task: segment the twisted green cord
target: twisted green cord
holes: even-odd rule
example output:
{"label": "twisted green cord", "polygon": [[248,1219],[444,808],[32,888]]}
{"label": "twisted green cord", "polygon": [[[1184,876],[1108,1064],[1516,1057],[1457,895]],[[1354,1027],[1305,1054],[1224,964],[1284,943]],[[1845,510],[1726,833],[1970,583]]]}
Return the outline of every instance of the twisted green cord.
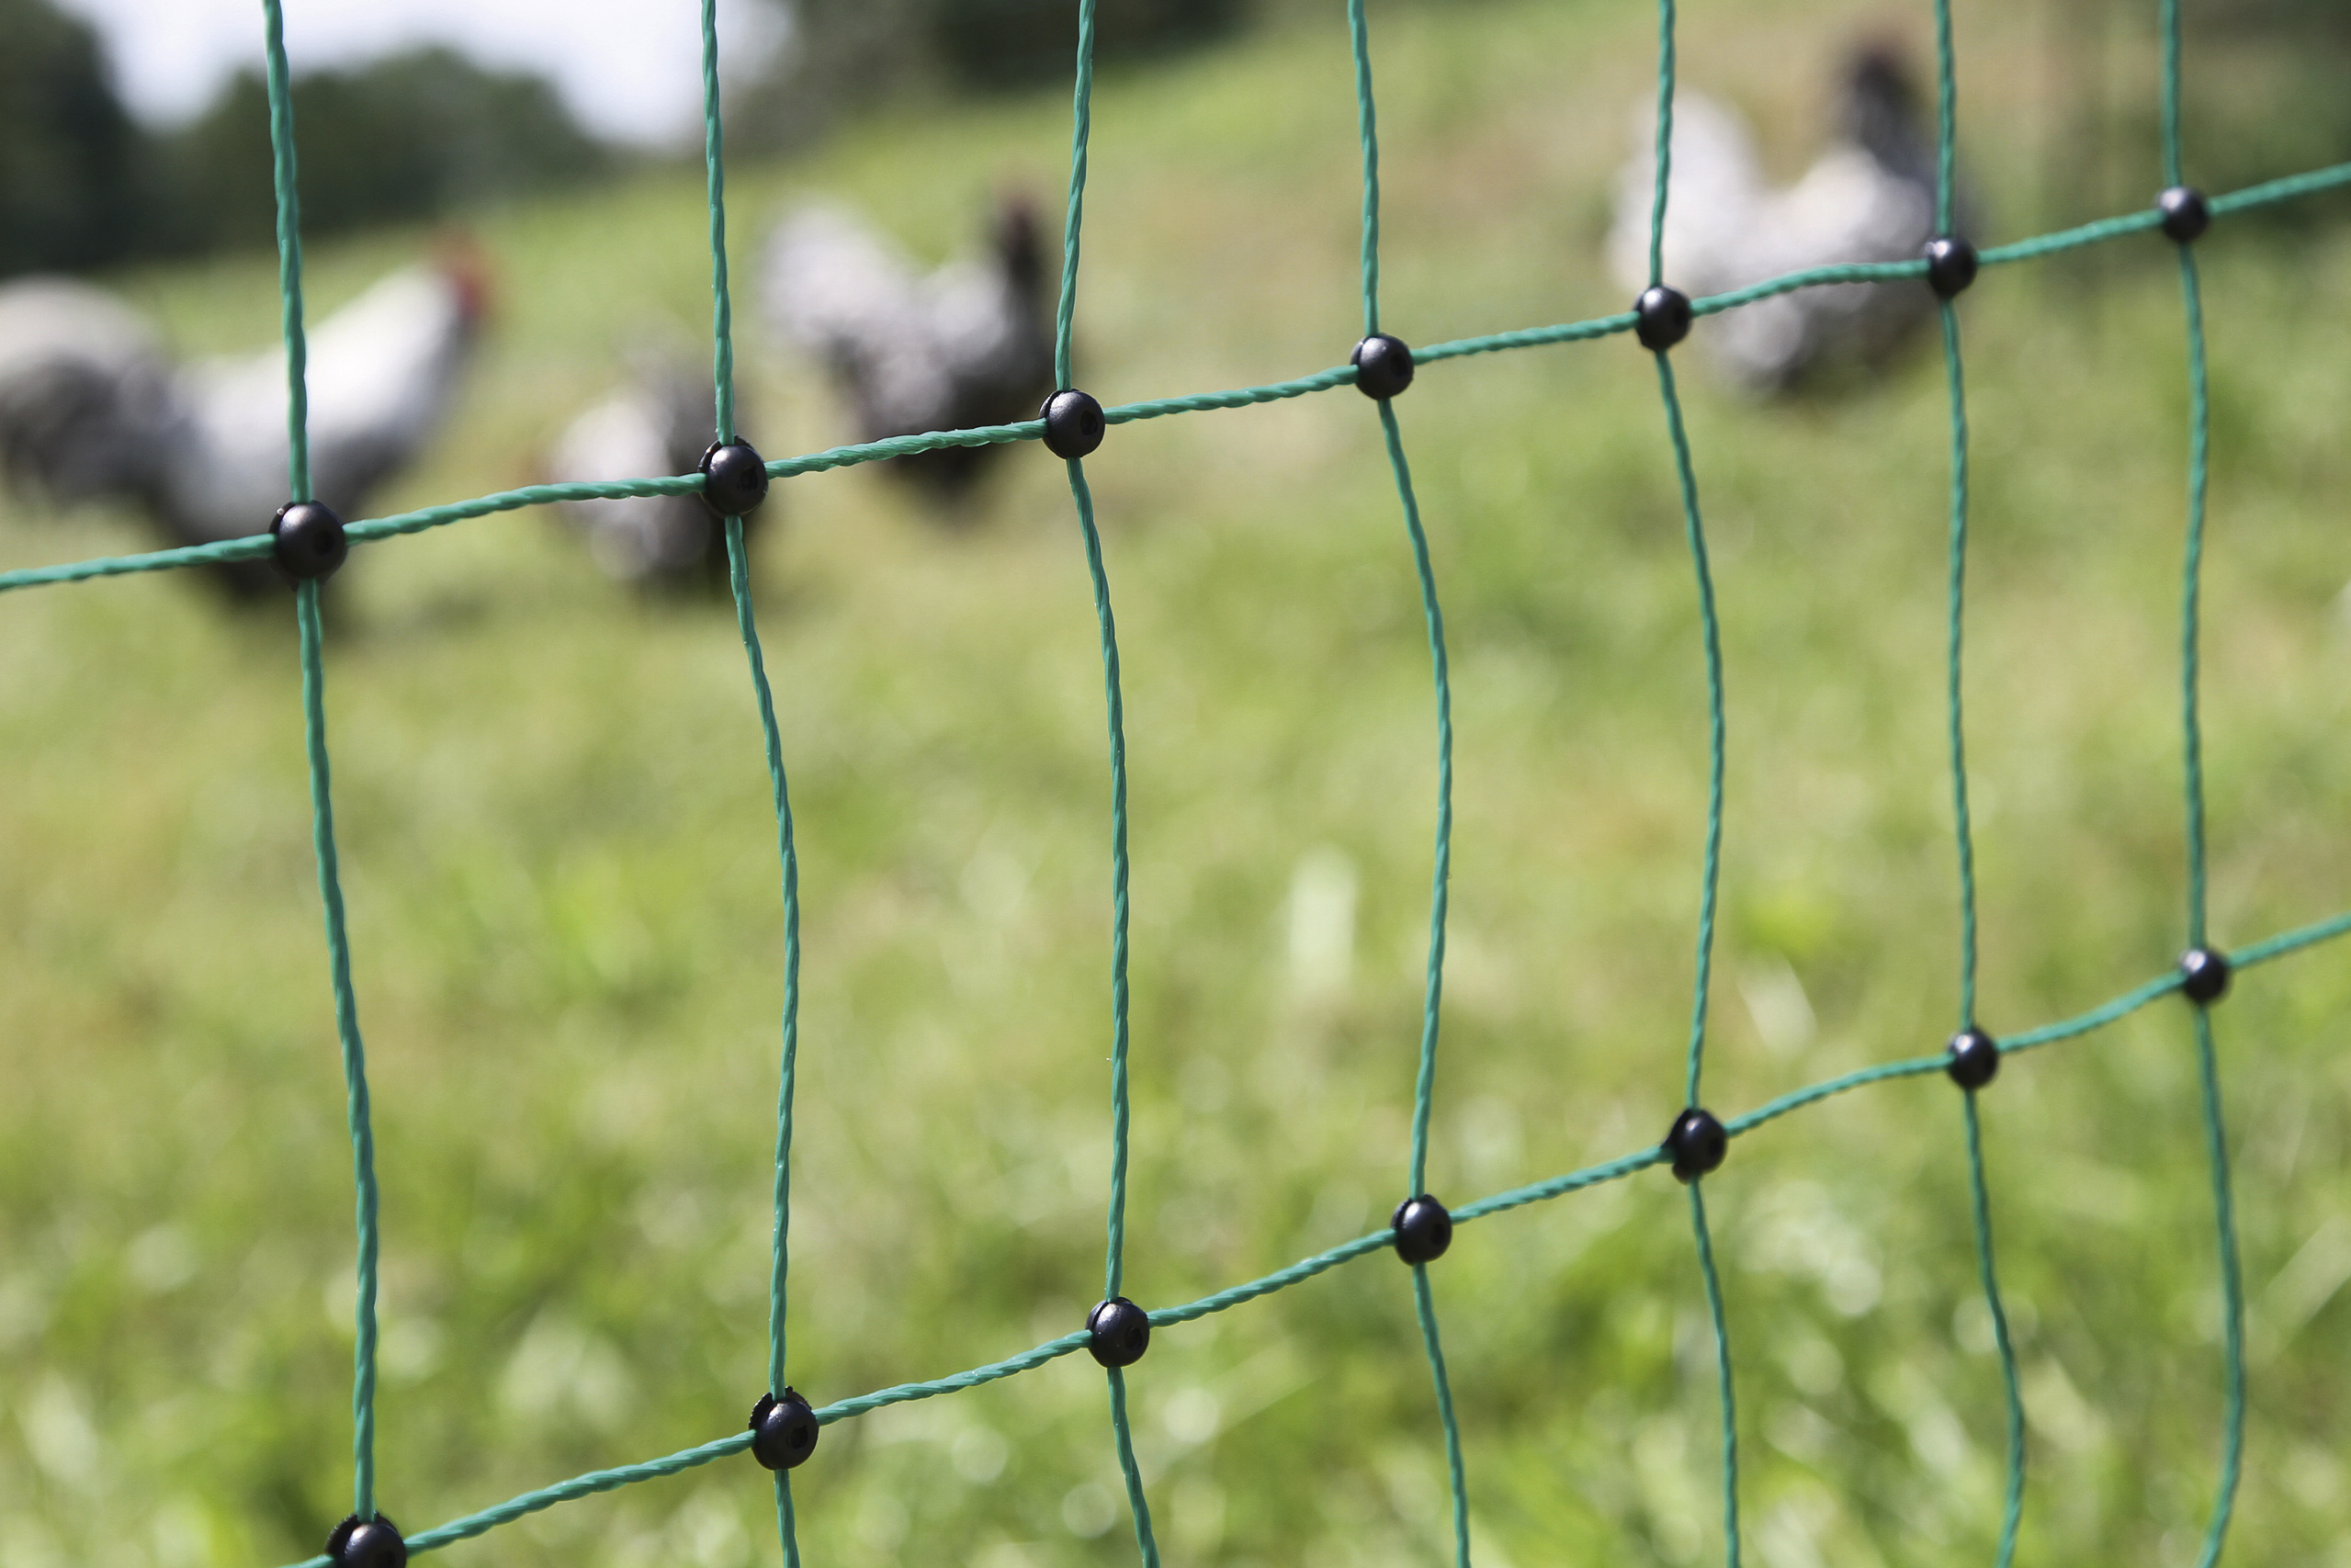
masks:
{"label": "twisted green cord", "polygon": [[[1962,695],[1962,635],[1968,508],[1968,431],[1959,333],[1954,306],[1945,299],[1940,311],[1947,370],[1952,441],[1947,695],[1955,831],[1961,893],[1961,937],[1960,1029],[1974,1027],[1977,960],[1976,886],[1965,756]],[[2004,1514],[1995,1562],[1998,1568],[2008,1568],[2013,1560],[2024,1482],[2024,1419],[2018,1376],[1996,1277],[1975,1091],[1965,1090],[1967,1152],[1978,1265],[2002,1365],[2007,1429],[2007,1472]]]}
{"label": "twisted green cord", "polygon": [[1108,1373],[1113,1431],[1119,1461],[1129,1503],[1138,1551],[1145,1568],[1159,1568],[1159,1559],[1141,1475],[1135,1457],[1126,1404],[1126,1393],[1123,1368],[1111,1367]]}
{"label": "twisted green cord", "polygon": [[789,1171],[798,1024],[797,1016],[801,952],[798,868],[793,815],[778,728],[754,618],[741,517],[726,519],[726,536],[730,585],[740,633],[749,664],[762,723],[777,828],[785,919],[785,988],[774,1189],[774,1212],[770,1317],[769,1393],[780,1397],[786,1384],[787,1243],[789,1217]]}
{"label": "twisted green cord", "polygon": [[[345,533],[355,544],[420,532],[480,516],[556,502],[699,492],[704,478],[695,475],[531,486],[352,524]],[[203,545],[0,572],[0,592],[264,557],[272,551],[266,534]],[[771,478],[790,478],[952,446],[974,446],[1037,439],[1044,434],[1041,420],[932,432],[828,448],[765,464]],[[1354,367],[1344,365],[1283,382],[1105,407],[1109,424],[1282,400],[1355,383]],[[1596,340],[1633,329],[1633,312],[1434,344],[1413,350],[1416,366],[1497,352]],[[1693,299],[1691,310],[1701,317],[1804,288],[1852,282],[1888,282],[1924,276],[1924,262],[1848,264],[1805,269],[1723,294]],[[2011,264],[2142,233],[2159,226],[2160,213],[2150,209],[1978,252],[1984,267]],[[2241,212],[2351,186],[2351,162],[2243,188],[2208,202],[2215,214]]]}
{"label": "twisted green cord", "polygon": [[1121,667],[1114,618],[1092,500],[1080,460],[1068,461],[1068,479],[1082,533],[1101,636],[1112,775],[1113,947],[1112,959],[1112,1061],[1113,1140],[1104,1299],[1117,1298],[1122,1289],[1126,1172],[1129,1154],[1129,877],[1126,771]]}
{"label": "twisted green cord", "polygon": [[[1676,464],[1687,536],[1698,584],[1707,669],[1709,706],[1709,797],[1684,1103],[1699,1104],[1719,886],[1726,740],[1719,620],[1686,427],[1668,353],[1659,349],[1654,355]],[[1727,1564],[1737,1568],[1740,1553],[1737,1511],[1736,1428],[1727,1333],[1699,1182],[1689,1186],[1694,1229],[1714,1335],[1723,1423],[1723,1483]],[[1660,0],[1656,166],[1650,228],[1650,286],[1663,283],[1662,248],[1669,190],[1672,107],[1676,88],[1675,0]]]}
{"label": "twisted green cord", "polygon": [[[1416,1077],[1407,1194],[1415,1197],[1426,1190],[1426,1169],[1441,1010],[1452,818],[1452,733],[1449,666],[1441,612],[1428,544],[1392,399],[1376,403],[1385,443],[1411,544],[1430,650],[1438,732],[1438,791],[1423,1013]],[[1362,258],[1365,334],[1378,333],[1379,184],[1375,104],[1369,41],[1362,0],[1349,0],[1350,38],[1355,69],[1362,164]],[[1459,1431],[1425,1264],[1414,1264],[1416,1308],[1433,1382],[1447,1455],[1457,1568],[1469,1568],[1471,1561],[1465,1481]]]}
{"label": "twisted green cord", "polygon": [[2191,245],[2180,245],[2178,251],[2187,336],[2190,402],[2187,536],[2183,568],[2182,688],[2188,904],[2188,945],[2203,947],[2207,935],[2207,846],[2199,694],[2200,582],[2205,528],[2209,457],[2209,386],[2198,270]]}
{"label": "twisted green cord", "polygon": [[[730,589],[761,717],[777,826],[786,928],[786,967],[776,1133],[774,1160],[774,1213],[769,1331],[771,1341],[767,1392],[780,1398],[786,1385],[786,1293],[790,1204],[790,1166],[798,1022],[797,1016],[801,950],[798,870],[794,823],[777,722],[754,616],[741,517],[726,518],[725,532]],[[799,1561],[787,1475],[774,1472],[779,1531],[787,1563],[796,1568]]]}
{"label": "twisted green cord", "polygon": [[1655,356],[1678,478],[1686,531],[1697,578],[1707,671],[1709,700],[1709,796],[1685,1100],[1690,1106],[1698,1105],[1711,985],[1711,962],[1717,911],[1724,808],[1726,731],[1719,619],[1687,433],[1668,354],[1659,351]]}
{"label": "twisted green cord", "polygon": [[282,332],[287,355],[289,496],[296,502],[312,500],[308,459],[306,367],[307,350],[303,319],[299,186],[288,65],[283,40],[281,0],[263,0],[267,90],[279,260]]}
{"label": "twisted green cord", "polygon": [[2182,156],[2180,85],[2181,76],[2181,36],[2178,0],[2159,0],[2159,28],[2162,37],[2161,152],[2165,186],[2182,185]]}
{"label": "twisted green cord", "polygon": [[1408,1182],[1412,1196],[1424,1191],[1437,1049],[1439,1041],[1449,900],[1450,841],[1452,824],[1452,734],[1449,670],[1444,626],[1426,536],[1392,401],[1383,400],[1377,408],[1414,554],[1434,673],[1438,741],[1438,797],[1421,1036],[1415,1095]]}
{"label": "twisted green cord", "polygon": [[2278,934],[2237,950],[2231,955],[2232,967],[2239,973],[2253,966],[2347,934],[2351,934],[2351,912]]}
{"label": "twisted green cord", "polygon": [[[702,1446],[644,1463],[596,1472],[541,1488],[410,1538],[412,1551],[428,1551],[572,1498],[677,1472],[749,1448],[750,1434],[739,1432]],[[830,1425],[891,1405],[953,1393],[1030,1371],[1087,1348],[1091,1336],[1079,1329],[1004,1359],[932,1380],[895,1385],[816,1409],[818,1422]],[[1382,1228],[1259,1278],[1184,1304],[1148,1312],[1155,1328],[1192,1321],[1299,1284],[1353,1259],[1391,1248],[1394,1231]],[[1466,1203],[1451,1211],[1456,1225],[1628,1178],[1665,1161],[1661,1150],[1651,1145],[1625,1156]],[[1860,1069],[1779,1098],[1724,1123],[1733,1139],[1808,1104],[1871,1084],[1941,1072],[1947,1058],[1940,1055]],[[2176,969],[2072,1019],[2012,1036],[2005,1051],[2082,1037],[2180,987]],[[2351,911],[2330,919],[2277,934],[2241,952],[2240,970],[2351,935]],[[326,1568],[326,1559],[316,1557],[300,1568]]]}
{"label": "twisted green cord", "polygon": [[716,10],[718,0],[703,0],[701,15],[708,218],[712,266],[715,408],[716,436],[722,445],[735,441],[731,316],[725,231],[723,133],[721,119]]}
{"label": "twisted green cord", "polygon": [[[786,973],[774,1179],[774,1213],[769,1325],[770,1340],[769,1393],[780,1399],[786,1382],[790,1159],[797,1052],[800,953],[798,871],[791,807],[778,728],[754,620],[741,516],[730,515],[724,520],[729,584],[761,716],[777,825],[786,925]],[[724,206],[724,149],[715,0],[704,0],[701,17],[709,237],[712,256],[714,421],[717,442],[730,445],[736,440],[730,299]],[[773,1474],[778,1533],[787,1568],[799,1566],[795,1512],[787,1471]]]}
{"label": "twisted green cord", "polygon": [[1055,374],[1057,388],[1072,387],[1071,348],[1076,288],[1079,268],[1091,123],[1091,90],[1092,85],[1096,0],[1080,0],[1073,99],[1071,172],[1065,225],[1064,265],[1056,312]]}
{"label": "twisted green cord", "polygon": [[1468,1568],[1471,1562],[1469,1527],[1464,1471],[1459,1432],[1425,1263],[1413,1265],[1417,1313],[1427,1356],[1431,1366],[1446,1450],[1451,1491],[1452,1518],[1457,1568]]}
{"label": "twisted green cord", "polygon": [[2214,1506],[2198,1562],[2198,1568],[2213,1568],[2223,1548],[2240,1477],[2244,1434],[2245,1372],[2244,1362],[2244,1295],[2215,1048],[2209,1010],[2199,1004],[2194,1010],[2201,1107],[2213,1197],[2224,1306],[2224,1424],[2222,1458]]}
{"label": "twisted green cord", "polygon": [[336,1022],[346,1084],[349,1134],[353,1149],[357,1239],[354,1410],[355,1514],[363,1520],[375,1517],[374,1473],[379,1198],[364,1048],[358,1024],[334,835],[324,710],[319,585],[316,580],[300,582],[296,594],[314,850],[328,944]]}
{"label": "twisted green cord", "polygon": [[2008,1568],[2013,1560],[2021,1511],[2025,1470],[2025,1425],[2018,1370],[2008,1321],[1998,1288],[1975,1089],[1964,1091],[1963,1105],[1969,1163],[1971,1202],[1981,1281],[1990,1314],[2006,1391],[2007,1465],[2003,1517],[1995,1561],[1996,1568]]}
{"label": "twisted green cord", "polygon": [[1649,253],[1649,284],[1655,288],[1663,282],[1662,247],[1669,186],[1673,112],[1676,74],[1676,15],[1674,0],[1659,0],[1659,53],[1657,106]]}
{"label": "twisted green cord", "polygon": [[1702,1180],[1693,1180],[1687,1185],[1692,1222],[1714,1337],[1722,1425],[1721,1457],[1727,1568],[1737,1568],[1741,1559],[1737,1494],[1737,1456],[1735,1407],[1724,1310],[1702,1196]]}
{"label": "twisted green cord", "polygon": [[[2188,941],[2194,949],[2206,946],[2208,920],[2207,836],[2199,698],[2200,582],[2206,517],[2210,432],[2210,394],[2198,275],[2191,243],[2178,246],[2189,387],[2189,438],[2186,542],[2183,560],[2182,692]],[[2199,1559],[2199,1568],[2212,1568],[2223,1550],[2240,1474],[2244,1414],[2242,1285],[2215,1053],[2208,1010],[2196,1005],[2195,1025],[2207,1152],[2214,1197],[2218,1249],[2225,1301],[2223,1451],[2215,1503]],[[2177,0],[2161,0],[2162,59],[2162,153],[2166,186],[2182,184],[2180,17]]]}
{"label": "twisted green cord", "polygon": [[891,1405],[963,1391],[1029,1371],[1087,1347],[1091,1336],[1079,1329],[1008,1359],[940,1378],[893,1386],[817,1408],[814,1413],[820,1425],[828,1425]]}
{"label": "twisted green cord", "polygon": [[1376,118],[1363,0],[1348,0],[1348,19],[1355,70],[1362,171],[1361,261],[1364,329],[1366,336],[1379,333],[1378,290],[1379,283],[1379,197]]}
{"label": "twisted green cord", "polygon": [[1935,0],[1938,62],[1938,128],[1937,228],[1940,235],[1953,232],[1955,144],[1955,56],[1950,0]]}
{"label": "twisted green cord", "polygon": [[[1119,1297],[1123,1281],[1126,1173],[1129,1157],[1129,880],[1126,772],[1122,686],[1114,619],[1091,495],[1079,459],[1069,458],[1066,468],[1084,542],[1101,637],[1111,759],[1113,863],[1112,1053],[1113,1148],[1107,1221],[1104,1300]],[[1071,346],[1088,161],[1095,27],[1095,0],[1080,0],[1074,94],[1070,185],[1065,228],[1064,264],[1056,318],[1055,369],[1057,386],[1071,386]],[[1122,1370],[1110,1367],[1108,1375],[1112,1424],[1144,1568],[1158,1568],[1159,1558],[1143,1483],[1135,1461]]]}
{"label": "twisted green cord", "polygon": [[1950,506],[1947,663],[1948,738],[1959,879],[1961,953],[1960,982],[1959,1029],[1974,1027],[1978,959],[1977,894],[1964,739],[1962,684],[1963,616],[1969,502],[1968,430],[1961,344],[1955,308],[1946,299],[1939,310],[1946,369],[1950,426],[1951,478]]}

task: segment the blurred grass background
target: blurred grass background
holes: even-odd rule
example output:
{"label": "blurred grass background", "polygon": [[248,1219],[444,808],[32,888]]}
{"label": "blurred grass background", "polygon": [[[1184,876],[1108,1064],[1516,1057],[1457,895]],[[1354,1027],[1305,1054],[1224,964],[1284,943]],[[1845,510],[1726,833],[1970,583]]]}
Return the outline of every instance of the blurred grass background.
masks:
{"label": "blurred grass background", "polygon": [[[346,588],[328,704],[362,1020],[384,1183],[383,1507],[413,1530],[584,1469],[650,1457],[737,1429],[763,1376],[781,919],[757,721],[730,617],[609,587],[548,519],[503,515],[366,552]],[[0,1558],[11,1564],[266,1564],[306,1556],[349,1506],[350,1168],[310,848],[291,617],[224,615],[201,584],[170,577],[12,595],[0,606]],[[1061,467],[1033,446],[1006,452],[975,526],[944,531],[870,470],[797,479],[756,561],[803,855],[807,946],[793,1259],[793,1382],[818,1402],[993,1359],[1079,1325],[1096,1297],[1107,1167],[1107,795],[1096,630]],[[1424,632],[1375,420],[1350,393],[1121,427],[1091,463],[1125,658],[1134,782],[1136,1151],[1128,1291],[1148,1306],[1190,1300],[1379,1223],[1403,1191],[1424,936],[1434,746]],[[1430,1186],[1450,1201],[1653,1141],[1678,1106],[1704,787],[1703,682],[1689,567],[1652,374],[1629,343],[1431,366],[1400,405],[1452,632],[1459,734],[1454,916]],[[1707,1098],[1725,1112],[1833,1072],[1934,1049],[1951,1028],[1957,943],[1941,709],[1946,435],[1939,367],[1923,349],[1884,384],[1758,406],[1686,375],[1699,477],[1717,551],[1732,753],[1719,974]],[[2010,1032],[2084,1009],[2161,971],[2181,943],[2177,559],[2186,395],[2167,247],[1995,271],[1966,299],[1976,491],[1969,704],[1983,881],[1984,1019]],[[1710,1186],[1738,1377],[1747,1550],[1767,1568],[1981,1562],[1999,1521],[2003,1416],[1976,1293],[1959,1107],[1939,1079],[1882,1087],[1738,1143]],[[2003,1279],[2019,1341],[2032,1451],[2022,1560],[2192,1562],[2218,1464],[2218,1287],[2187,1020],[2165,1004],[2087,1041],[2013,1060],[1983,1102]],[[2341,202],[2201,246],[2214,376],[2213,519],[2206,599],[2215,935],[2225,943],[2351,906],[2351,232]],[[1662,1172],[1464,1229],[1434,1273],[1484,1563],[1683,1563],[1720,1553],[1712,1354],[1684,1205]],[[1358,333],[1352,68],[1335,17],[1291,20],[1099,85],[1079,379],[1106,401],[1246,384],[1339,363]],[[1639,6],[1374,8],[1384,160],[1385,319],[1410,342],[1619,308],[1598,275],[1608,179],[1651,76],[1655,18]],[[1419,1563],[1444,1554],[1444,1460],[1404,1273],[1376,1257],[1225,1316],[1164,1333],[1132,1377],[1139,1446],[1171,1562]],[[2232,1560],[2351,1563],[2351,966],[2339,947],[2248,975],[2218,1015],[2250,1303],[2251,1423]],[[808,1561],[1131,1561],[1099,1373],[1084,1359],[831,1427],[797,1473]],[[529,480],[535,455],[645,333],[705,329],[707,257],[693,172],[657,171],[482,217],[503,283],[494,333],[448,436],[389,504],[420,504]],[[1052,199],[1066,176],[1067,89],[887,107],[811,151],[729,171],[739,268],[788,200],[823,191],[855,201],[935,257],[966,242],[997,188]],[[451,1563],[695,1564],[774,1561],[767,1478],[748,1459],[563,1507],[448,1551]],[[2104,213],[2065,205],[2042,17],[1961,5],[1963,143],[1994,240]],[[1802,168],[1840,51],[1860,28],[1895,26],[1925,60],[1924,17],[1760,0],[1684,21],[1685,81],[1758,117],[1783,172]],[[228,256],[119,279],[191,348],[270,340],[269,257]],[[746,432],[776,455],[846,435],[809,371],[744,332]],[[129,520],[6,513],[7,565],[144,547]],[[421,243],[383,231],[316,248],[317,308],[348,297]],[[2152,33],[2116,45],[2151,84]]]}

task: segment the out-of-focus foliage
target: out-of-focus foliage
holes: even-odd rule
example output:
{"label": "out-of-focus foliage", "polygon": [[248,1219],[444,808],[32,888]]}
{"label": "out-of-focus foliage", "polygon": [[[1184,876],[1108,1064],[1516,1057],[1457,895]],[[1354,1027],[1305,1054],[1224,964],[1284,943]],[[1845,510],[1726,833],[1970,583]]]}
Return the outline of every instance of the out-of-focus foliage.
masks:
{"label": "out-of-focus foliage", "polygon": [[[111,85],[100,42],[87,25],[62,14],[48,0],[0,0],[0,275],[105,265],[128,259],[269,246],[275,231],[266,93],[258,69],[235,77],[202,116],[181,129],[150,131],[130,118]],[[434,218],[503,197],[578,183],[610,169],[615,154],[579,126],[546,79],[532,74],[490,71],[445,48],[393,55],[354,70],[305,73],[293,84],[305,233],[324,234],[385,222]]]}
{"label": "out-of-focus foliage", "polygon": [[[748,95],[744,113],[730,116],[730,127],[751,144],[799,141],[819,132],[847,112],[915,93],[985,92],[1023,87],[1068,75],[1073,59],[1079,0],[779,0],[791,17],[794,43],[773,77]],[[1270,0],[1100,0],[1096,15],[1096,59],[1110,64],[1169,55],[1229,34],[1267,7]]]}
{"label": "out-of-focus foliage", "polygon": [[97,40],[87,25],[62,15],[44,0],[0,0],[0,274],[83,265],[119,254],[125,241],[138,137],[108,82]]}
{"label": "out-of-focus foliage", "polygon": [[[579,182],[606,170],[612,155],[575,122],[549,84],[536,75],[489,71],[448,49],[430,48],[391,56],[352,71],[323,71],[300,76],[292,90],[305,234],[323,234],[380,222],[434,217],[495,197]],[[164,248],[200,252],[264,242],[274,233],[274,197],[266,89],[258,70],[239,73],[208,112],[158,149],[182,197],[168,212]]]}

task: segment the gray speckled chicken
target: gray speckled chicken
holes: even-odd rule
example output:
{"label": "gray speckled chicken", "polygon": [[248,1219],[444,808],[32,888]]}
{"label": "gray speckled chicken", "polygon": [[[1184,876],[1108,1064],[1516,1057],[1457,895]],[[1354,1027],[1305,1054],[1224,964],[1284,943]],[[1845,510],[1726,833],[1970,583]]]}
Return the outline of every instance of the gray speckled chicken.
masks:
{"label": "gray speckled chicken", "polygon": [[[575,418],[558,439],[547,460],[550,478],[559,481],[605,481],[691,473],[714,437],[714,395],[708,369],[666,352],[639,354],[627,383]],[[616,581],[649,589],[723,586],[728,575],[724,526],[697,494],[610,499],[564,503],[560,513],[582,535],[596,566]],[[772,497],[765,508],[745,518],[746,541],[776,502]]]}
{"label": "gray speckled chicken", "polygon": [[[1665,281],[1693,298],[1724,292],[1800,269],[1841,263],[1915,260],[1935,231],[1935,152],[1916,93],[1896,54],[1874,47],[1858,53],[1845,73],[1837,137],[1792,186],[1774,187],[1766,181],[1750,131],[1735,112],[1693,91],[1677,94],[1663,257]],[[1881,364],[1932,316],[1934,298],[1923,283],[1826,285],[1782,294],[1702,319],[1693,334],[1735,381],[1759,390],[1785,389],[1814,370],[1837,363]],[[1630,294],[1646,287],[1655,142],[1654,106],[1641,110],[1636,152],[1621,171],[1606,254],[1611,276]],[[1966,231],[1966,206],[1961,203],[1955,227]]]}
{"label": "gray speckled chicken", "polygon": [[[123,300],[96,287],[65,278],[27,278],[0,287],[0,462],[11,479],[66,502],[114,498],[139,505],[173,546],[198,544],[265,532],[288,493],[286,372],[283,350],[175,364],[153,332]],[[308,336],[309,453],[314,495],[348,521],[360,516],[372,491],[416,457],[452,402],[481,316],[484,288],[480,266],[469,254],[394,273],[313,327]],[[266,565],[246,561],[218,569],[231,587],[248,592],[272,581]]]}
{"label": "gray speckled chicken", "polygon": [[[860,440],[1033,419],[1052,386],[1052,358],[1043,254],[1035,214],[1024,201],[1000,203],[987,255],[957,260],[926,276],[918,275],[892,244],[840,207],[810,204],[786,216],[768,244],[760,284],[769,323],[786,341],[824,364],[852,410]],[[892,463],[951,498],[966,490],[993,449],[981,446],[942,448]]]}

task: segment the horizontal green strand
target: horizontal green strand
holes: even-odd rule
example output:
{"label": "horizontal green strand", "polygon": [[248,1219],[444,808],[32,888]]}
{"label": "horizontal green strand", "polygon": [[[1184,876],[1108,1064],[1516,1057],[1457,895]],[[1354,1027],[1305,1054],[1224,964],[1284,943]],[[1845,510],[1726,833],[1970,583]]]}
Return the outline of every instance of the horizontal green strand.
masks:
{"label": "horizontal green strand", "polygon": [[[355,543],[418,532],[495,513],[556,502],[697,492],[703,477],[694,474],[626,480],[537,485],[354,524],[345,531]],[[0,573],[0,592],[112,576],[255,558],[270,554],[270,536],[260,534],[206,545]],[[954,446],[975,446],[1041,439],[1043,422],[1034,421],[920,434],[839,446],[766,464],[771,478],[787,478]],[[1294,379],[1249,388],[1141,401],[1105,409],[1110,424],[1280,400],[1354,384],[1354,368],[1339,366]],[[1623,312],[1592,320],[1448,341],[1414,349],[1415,364],[1607,337],[1632,330],[1635,317]],[[1923,261],[1814,267],[1691,302],[1695,314],[1711,314],[1803,288],[1924,276]],[[1991,266],[2030,259],[2154,229],[2161,216],[2152,209],[1981,251],[1978,261]],[[2351,185],[2351,162],[2252,186],[2210,200],[2213,212],[2232,214]]]}
{"label": "horizontal green strand", "polygon": [[[594,1472],[520,1496],[422,1533],[409,1541],[411,1551],[429,1551],[566,1500],[678,1472],[749,1448],[748,1431],[643,1463]],[[898,1385],[817,1408],[814,1415],[826,1426],[889,1405],[972,1388],[1038,1367],[1087,1348],[1091,1336],[1079,1329],[1010,1358],[935,1380]],[[1270,1274],[1185,1304],[1148,1312],[1155,1328],[1192,1321],[1302,1282],[1354,1258],[1390,1248],[1394,1233],[1382,1228]],[[1621,1179],[1664,1162],[1662,1150],[1651,1148],[1464,1204],[1450,1211],[1456,1225]],[[1736,1136],[1803,1106],[1866,1084],[1941,1071],[1946,1058],[1939,1055],[1866,1067],[1781,1097],[1724,1123],[1726,1134]],[[2087,1034],[2180,987],[2176,973],[2163,976],[2077,1017],[2011,1036],[2001,1044],[2006,1053]],[[2351,911],[2341,916],[2287,931],[2241,950],[2235,959],[2239,969],[2351,934]],[[305,1561],[299,1568],[328,1568],[326,1558]]]}

